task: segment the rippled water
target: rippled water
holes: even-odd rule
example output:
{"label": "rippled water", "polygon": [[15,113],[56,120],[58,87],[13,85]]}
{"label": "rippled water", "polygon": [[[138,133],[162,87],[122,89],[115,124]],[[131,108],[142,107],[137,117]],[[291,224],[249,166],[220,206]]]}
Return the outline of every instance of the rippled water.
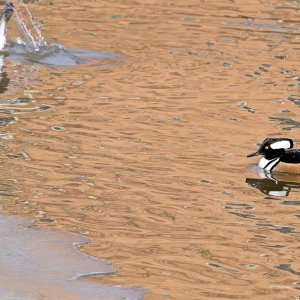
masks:
{"label": "rippled water", "polygon": [[43,22],[44,34],[48,42],[64,45],[66,49],[81,49],[92,52],[114,54],[114,58],[99,64],[92,62],[69,67],[51,68],[43,64],[33,64],[6,58],[0,85],[1,165],[1,205],[5,212],[30,217],[36,220],[38,225],[81,234],[90,238],[92,242],[83,248],[86,253],[111,261],[118,271],[117,275],[92,280],[127,287],[138,285],[151,292],[146,299],[298,299],[299,293],[300,272],[298,239],[299,235],[299,176],[276,175],[264,178],[251,168],[257,161],[246,158],[266,136],[293,138],[300,149],[299,128],[299,34],[298,1],[202,1],[188,0],[183,3],[166,1],[67,1],[42,2],[29,5],[33,15]]}

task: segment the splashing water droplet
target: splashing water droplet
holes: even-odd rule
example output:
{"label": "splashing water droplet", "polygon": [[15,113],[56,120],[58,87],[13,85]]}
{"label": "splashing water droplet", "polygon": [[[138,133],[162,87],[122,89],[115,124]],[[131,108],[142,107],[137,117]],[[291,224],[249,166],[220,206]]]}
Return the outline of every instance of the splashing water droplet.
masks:
{"label": "splashing water droplet", "polygon": [[21,31],[23,39],[18,38],[16,43],[31,47],[36,51],[39,51],[41,47],[46,47],[47,44],[43,36],[41,31],[40,24],[36,21],[34,19],[26,4],[22,1],[13,1],[14,7],[14,15],[18,25]]}

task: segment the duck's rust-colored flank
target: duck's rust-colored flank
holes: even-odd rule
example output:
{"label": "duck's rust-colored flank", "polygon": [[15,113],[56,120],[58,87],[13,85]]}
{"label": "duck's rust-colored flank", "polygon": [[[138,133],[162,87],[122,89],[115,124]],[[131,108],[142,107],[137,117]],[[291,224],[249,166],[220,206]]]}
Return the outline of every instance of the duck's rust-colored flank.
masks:
{"label": "duck's rust-colored flank", "polygon": [[300,174],[300,163],[298,164],[289,164],[281,162],[281,163],[276,166],[273,170],[275,172],[292,173],[296,174]]}

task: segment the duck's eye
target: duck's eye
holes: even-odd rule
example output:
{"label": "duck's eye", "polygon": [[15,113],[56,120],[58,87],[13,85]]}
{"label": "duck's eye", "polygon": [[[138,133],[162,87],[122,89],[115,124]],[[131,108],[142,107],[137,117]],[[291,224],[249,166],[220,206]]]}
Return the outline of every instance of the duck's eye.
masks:
{"label": "duck's eye", "polygon": [[268,148],[269,150],[269,146],[265,146],[266,151]]}

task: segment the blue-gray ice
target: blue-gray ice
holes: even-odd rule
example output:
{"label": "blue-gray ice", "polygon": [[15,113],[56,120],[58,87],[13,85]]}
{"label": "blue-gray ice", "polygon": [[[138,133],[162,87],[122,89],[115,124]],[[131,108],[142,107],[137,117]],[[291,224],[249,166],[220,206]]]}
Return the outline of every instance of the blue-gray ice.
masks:
{"label": "blue-gray ice", "polygon": [[12,216],[0,216],[0,300],[72,300],[94,300],[98,299],[109,300],[134,300],[143,299],[147,292],[139,287],[131,288],[126,288],[93,282],[86,278],[94,274],[103,276],[115,273],[114,267],[107,261],[95,258],[82,254],[75,245],[86,243],[87,240],[79,236],[64,232],[37,228],[33,226],[32,222],[20,217]]}

